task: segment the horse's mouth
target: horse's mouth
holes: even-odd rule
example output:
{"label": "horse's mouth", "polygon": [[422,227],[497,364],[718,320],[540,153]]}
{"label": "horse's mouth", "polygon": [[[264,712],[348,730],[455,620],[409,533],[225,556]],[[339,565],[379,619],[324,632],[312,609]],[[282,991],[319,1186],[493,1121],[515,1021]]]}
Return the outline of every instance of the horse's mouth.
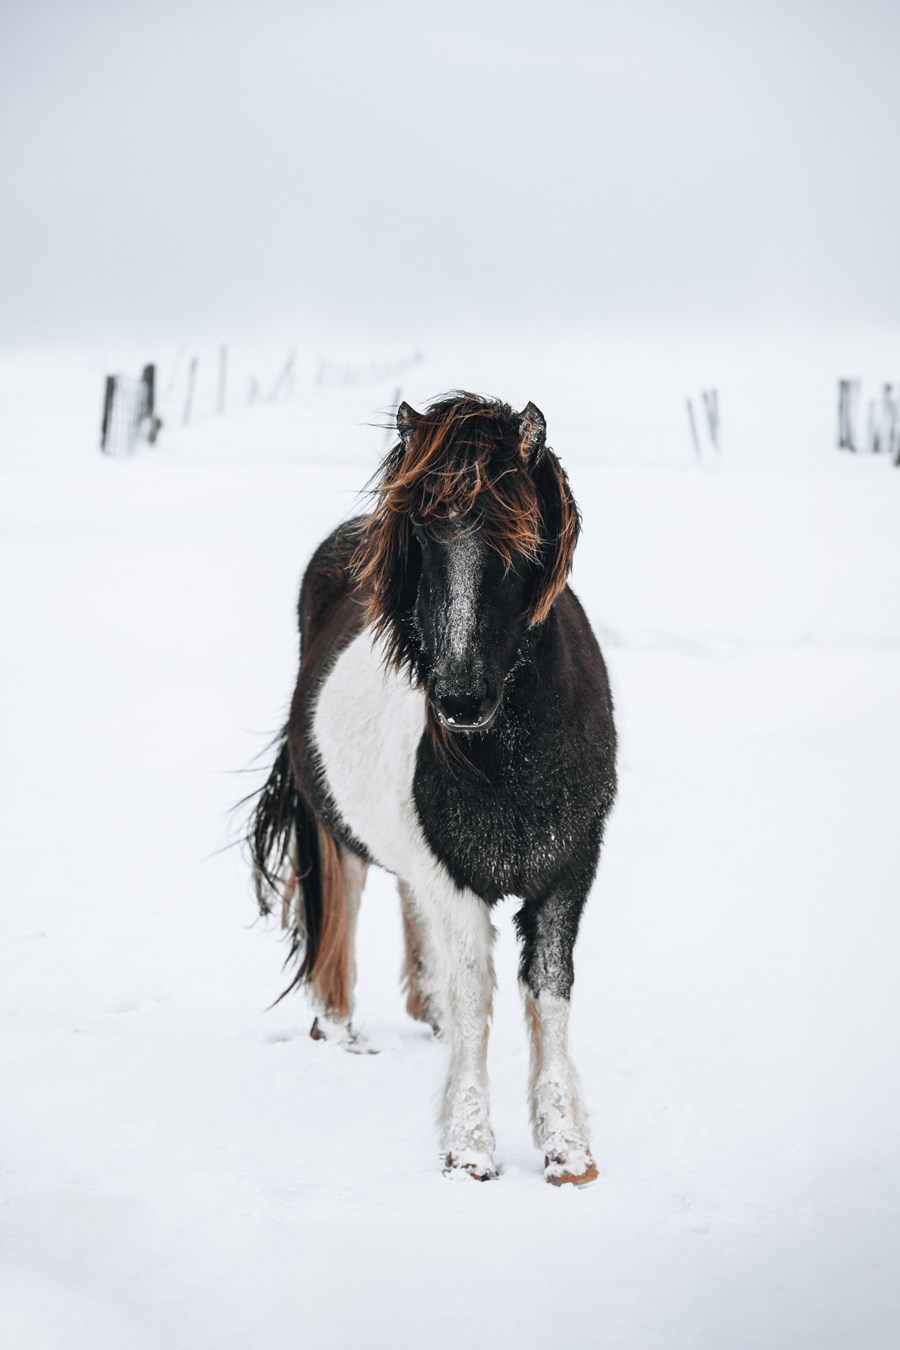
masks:
{"label": "horse's mouth", "polygon": [[494,705],[485,716],[474,722],[464,722],[445,715],[435,703],[432,704],[439,721],[448,730],[459,733],[483,732],[489,729],[496,718],[502,701],[503,692],[502,690]]}

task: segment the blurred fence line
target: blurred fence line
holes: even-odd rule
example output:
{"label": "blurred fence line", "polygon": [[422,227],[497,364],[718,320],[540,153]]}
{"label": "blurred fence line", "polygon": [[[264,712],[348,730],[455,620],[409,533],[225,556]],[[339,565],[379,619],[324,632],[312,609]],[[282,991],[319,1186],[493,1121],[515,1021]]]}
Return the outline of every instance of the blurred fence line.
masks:
{"label": "blurred fence line", "polygon": [[838,382],[838,419],[837,448],[854,453],[888,454],[895,465],[900,466],[900,383],[883,383],[880,399],[870,398],[868,402],[865,435],[860,434],[861,379],[842,378]]}
{"label": "blurred fence line", "polygon": [[[243,384],[245,406],[272,404],[295,396],[298,372],[297,355],[293,348],[267,376],[249,362],[233,362],[231,348],[223,342],[214,357],[201,359],[196,353],[188,357],[185,345],[178,346],[164,382],[156,383],[156,365],[147,365],[139,381],[120,374],[105,377],[100,449],[109,454],[131,453],[142,440],[154,444],[163,425],[187,427],[199,416],[222,415],[237,404],[228,385]],[[320,356],[311,364],[304,387],[310,395],[338,392],[372,383],[392,382],[425,360],[420,348],[392,360],[370,359],[356,362]],[[400,397],[398,381],[395,406]]]}
{"label": "blurred fence line", "polygon": [[101,429],[101,450],[109,456],[132,453],[140,440],[144,439],[151,444],[155,443],[161,424],[155,409],[156,385],[156,367],[152,363],[145,366],[139,379],[120,374],[108,375],[105,380]]}
{"label": "blurred fence line", "polygon": [[[717,455],[721,454],[719,402],[717,389],[701,390],[701,397],[706,419],[706,429],[709,443]],[[704,459],[701,438],[692,398],[688,397],[685,401],[691,439],[696,457],[702,464]]]}

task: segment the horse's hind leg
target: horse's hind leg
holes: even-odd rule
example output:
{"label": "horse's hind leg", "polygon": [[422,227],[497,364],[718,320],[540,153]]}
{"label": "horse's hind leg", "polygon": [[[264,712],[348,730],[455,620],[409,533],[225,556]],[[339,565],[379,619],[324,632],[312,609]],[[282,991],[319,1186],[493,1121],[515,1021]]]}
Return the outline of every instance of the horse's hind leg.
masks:
{"label": "horse's hind leg", "polygon": [[[369,1048],[352,1027],[355,996],[356,970],[356,929],[361,897],[367,873],[367,864],[341,844],[335,847],[330,861],[323,869],[323,928],[320,947],[309,981],[311,991],[321,1010],[315,1019],[310,1033],[313,1039],[334,1041],[353,1051],[364,1052]],[[335,870],[329,876],[328,867]]]}
{"label": "horse's hind leg", "polygon": [[411,887],[401,879],[398,884],[402,912],[405,954],[401,976],[402,986],[406,996],[406,1009],[411,1017],[430,1025],[436,1035],[440,1035],[439,1008],[439,989],[435,972],[436,961],[425,922],[417,908]]}
{"label": "horse's hind leg", "polygon": [[531,1037],[530,1107],[535,1142],[544,1155],[546,1180],[553,1184],[587,1184],[597,1179],[597,1167],[591,1154],[584,1111],[581,1104],[577,1075],[568,1055],[568,1026],[570,993],[573,980],[573,950],[585,894],[580,890],[561,890],[542,899],[527,902],[515,917],[522,944],[520,979]]}

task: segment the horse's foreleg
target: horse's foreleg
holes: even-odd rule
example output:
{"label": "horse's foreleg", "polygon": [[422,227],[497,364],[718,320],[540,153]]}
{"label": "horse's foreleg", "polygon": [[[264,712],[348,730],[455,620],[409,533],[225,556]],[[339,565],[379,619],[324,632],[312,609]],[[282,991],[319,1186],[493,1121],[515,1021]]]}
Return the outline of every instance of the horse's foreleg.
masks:
{"label": "horse's foreleg", "polygon": [[535,1142],[544,1155],[546,1179],[553,1184],[586,1184],[597,1179],[597,1168],[591,1154],[584,1112],[581,1104],[577,1075],[568,1053],[568,1021],[573,972],[573,950],[585,895],[560,891],[540,900],[527,902],[515,918],[522,944],[520,979],[531,1037],[530,1107]]}
{"label": "horse's foreleg", "polygon": [[401,975],[403,989],[406,994],[406,1009],[410,1016],[431,1026],[435,1034],[440,1034],[439,1004],[440,996],[436,976],[436,961],[427,927],[417,908],[411,887],[401,879],[398,884],[402,912],[404,939],[404,963]]}
{"label": "horse's foreleg", "polygon": [[420,915],[426,923],[440,978],[441,1026],[450,1048],[450,1060],[441,1113],[441,1144],[447,1174],[466,1173],[481,1181],[497,1176],[493,1160],[494,1136],[490,1123],[487,1072],[487,1047],[494,986],[492,947],[494,932],[487,906],[472,892],[449,886],[416,890]]}

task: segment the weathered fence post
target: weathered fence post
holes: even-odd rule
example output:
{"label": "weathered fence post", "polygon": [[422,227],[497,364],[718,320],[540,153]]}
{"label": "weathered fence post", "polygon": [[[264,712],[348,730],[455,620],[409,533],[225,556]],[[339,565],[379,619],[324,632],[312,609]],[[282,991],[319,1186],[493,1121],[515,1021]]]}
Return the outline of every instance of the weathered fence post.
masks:
{"label": "weathered fence post", "polygon": [[197,357],[193,356],[190,361],[187,385],[186,398],[183,416],[183,424],[187,424],[190,419],[194,392],[196,372],[198,361]]}
{"label": "weathered fence post", "polygon": [[163,420],[157,415],[155,398],[156,388],[156,365],[148,362],[142,373],[142,381],[144,389],[144,416],[147,420],[147,440],[150,445],[155,445]]}
{"label": "weathered fence post", "polygon": [[717,392],[716,388],[709,391],[703,391],[702,396],[706,410],[710,439],[716,451],[720,453],[719,436],[719,414]]}
{"label": "weathered fence post", "polygon": [[686,405],[691,435],[694,448],[698,460],[701,459],[700,445],[692,401],[689,397],[686,401]]}
{"label": "weathered fence post", "polygon": [[109,453],[107,446],[110,433],[114,398],[116,377],[112,375],[107,375],[105,383],[101,429],[101,450],[105,453]]}
{"label": "weathered fence post", "polygon": [[218,401],[217,410],[219,414],[224,413],[225,408],[228,346],[223,344],[220,348],[219,355],[219,368]]}
{"label": "weathered fence post", "polygon": [[869,404],[866,435],[866,449],[868,453],[878,453],[880,448],[880,440],[876,417],[876,407],[874,399],[870,399]]}
{"label": "weathered fence post", "polygon": [[847,450],[856,453],[857,449],[855,434],[855,425],[860,384],[859,380],[841,379],[839,383],[838,428],[838,448]]}
{"label": "weathered fence post", "polygon": [[893,436],[896,408],[893,396],[893,386],[889,383],[884,383],[882,389],[881,424],[879,434],[879,449],[890,455],[893,448]]}
{"label": "weathered fence post", "polygon": [[292,380],[295,355],[292,351],[288,357],[276,380],[269,397],[269,401],[275,401],[282,389],[289,393],[292,392]]}
{"label": "weathered fence post", "polygon": [[144,416],[152,421],[155,413],[155,365],[149,362],[143,369],[141,378],[144,388]]}

